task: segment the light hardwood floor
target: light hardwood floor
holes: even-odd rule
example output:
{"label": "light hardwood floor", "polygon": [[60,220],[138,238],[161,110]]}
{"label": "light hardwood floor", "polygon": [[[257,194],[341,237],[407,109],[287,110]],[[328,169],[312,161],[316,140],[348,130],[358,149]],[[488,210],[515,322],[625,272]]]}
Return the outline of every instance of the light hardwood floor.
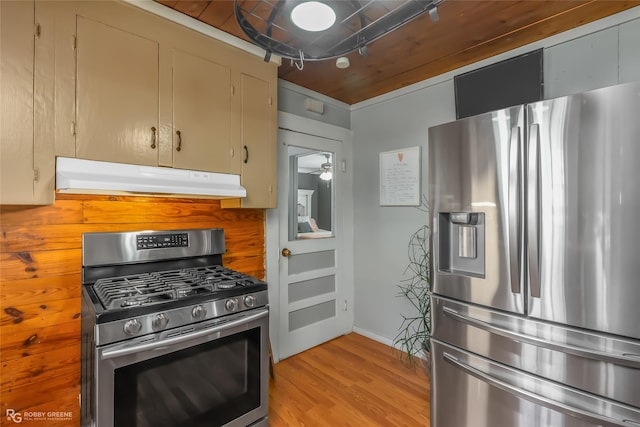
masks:
{"label": "light hardwood floor", "polygon": [[398,353],[390,347],[355,333],[351,333],[281,361],[275,365],[275,380],[271,380],[269,396],[269,425],[273,427],[294,426],[329,426],[333,427],[404,426],[410,427],[429,426],[429,379],[419,366],[413,369],[404,366],[399,360]]}

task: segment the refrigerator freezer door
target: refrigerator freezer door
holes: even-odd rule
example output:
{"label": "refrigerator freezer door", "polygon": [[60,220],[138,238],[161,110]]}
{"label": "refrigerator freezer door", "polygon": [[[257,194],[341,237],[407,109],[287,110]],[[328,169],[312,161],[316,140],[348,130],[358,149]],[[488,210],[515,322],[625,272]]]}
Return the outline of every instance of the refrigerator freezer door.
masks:
{"label": "refrigerator freezer door", "polygon": [[640,129],[640,84],[634,83],[596,90],[582,94],[528,105],[529,130],[527,149],[527,203],[528,281],[529,285],[528,314],[537,318],[640,339],[640,285]]}
{"label": "refrigerator freezer door", "polygon": [[564,385],[635,407],[640,409],[640,358],[629,355],[640,352],[640,341],[602,334],[522,317],[442,298],[434,297],[432,301],[432,336],[438,340],[466,350],[497,362]]}
{"label": "refrigerator freezer door", "polygon": [[432,340],[432,405],[431,422],[434,427],[486,427],[507,426],[530,427],[552,426],[556,427],[635,426],[640,422],[640,412],[635,408],[573,389],[508,367],[437,341]]}
{"label": "refrigerator freezer door", "polygon": [[429,187],[430,221],[432,232],[432,291],[437,294],[518,313],[524,313],[524,291],[521,287],[523,252],[520,248],[523,235],[520,218],[524,200],[521,189],[524,176],[524,107],[517,107],[481,115],[429,128]]}

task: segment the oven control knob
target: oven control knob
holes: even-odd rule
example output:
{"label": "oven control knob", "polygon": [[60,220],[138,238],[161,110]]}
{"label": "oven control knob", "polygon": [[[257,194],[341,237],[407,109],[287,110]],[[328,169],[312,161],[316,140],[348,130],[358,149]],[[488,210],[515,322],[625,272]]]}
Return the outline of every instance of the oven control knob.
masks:
{"label": "oven control knob", "polygon": [[238,303],[236,299],[230,299],[225,302],[225,306],[227,310],[232,312],[237,310],[238,304]]}
{"label": "oven control knob", "polygon": [[127,321],[126,321],[123,328],[124,329],[124,333],[128,335],[134,335],[140,331],[142,327],[142,326],[141,322],[137,319],[131,319]]}
{"label": "oven control knob", "polygon": [[244,297],[244,302],[245,306],[250,308],[254,307],[256,303],[256,299],[255,296],[251,295],[249,295]]}
{"label": "oven control knob", "polygon": [[201,305],[196,305],[192,310],[192,317],[195,319],[204,319],[206,315],[206,308]]}
{"label": "oven control knob", "polygon": [[152,321],[152,327],[155,329],[162,329],[166,327],[168,325],[169,321],[169,317],[164,313],[160,313],[155,316]]}

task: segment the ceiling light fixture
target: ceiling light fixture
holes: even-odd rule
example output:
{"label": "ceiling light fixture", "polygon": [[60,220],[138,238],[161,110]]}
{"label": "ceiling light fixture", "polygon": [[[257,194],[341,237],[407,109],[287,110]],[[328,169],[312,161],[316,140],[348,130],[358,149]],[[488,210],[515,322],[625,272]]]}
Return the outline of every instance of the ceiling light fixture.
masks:
{"label": "ceiling light fixture", "polygon": [[319,175],[320,179],[327,181],[332,179],[332,172],[329,170],[325,170]]}
{"label": "ceiling light fixture", "polygon": [[321,180],[328,181],[332,179],[332,173],[331,169],[332,165],[329,160],[330,156],[330,154],[325,154],[326,159],[327,161],[321,165],[321,171],[322,171],[319,177]]}
{"label": "ceiling light fixture", "polygon": [[338,57],[336,61],[336,67],[342,69],[348,68],[350,65],[350,61],[348,57]]}
{"label": "ceiling light fixture", "polygon": [[241,29],[253,43],[264,49],[267,62],[273,53],[293,62],[302,71],[304,62],[344,57],[351,52],[357,51],[365,57],[368,52],[367,47],[372,42],[405,24],[424,13],[428,13],[433,22],[437,17],[437,6],[445,0],[398,0],[381,2],[369,0],[235,0],[234,7],[236,19]]}
{"label": "ceiling light fixture", "polygon": [[332,27],[336,20],[336,15],[334,11],[331,7],[324,3],[316,1],[308,1],[297,5],[292,10],[290,16],[293,23],[298,27],[306,31],[317,32],[326,30]]}

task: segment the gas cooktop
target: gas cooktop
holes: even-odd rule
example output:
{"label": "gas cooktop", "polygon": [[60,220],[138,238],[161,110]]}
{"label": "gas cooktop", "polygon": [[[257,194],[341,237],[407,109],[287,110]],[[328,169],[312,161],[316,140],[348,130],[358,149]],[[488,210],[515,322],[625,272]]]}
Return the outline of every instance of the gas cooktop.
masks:
{"label": "gas cooktop", "polygon": [[99,279],[93,285],[94,292],[105,310],[113,310],[125,308],[145,306],[191,296],[214,297],[216,292],[237,288],[246,290],[262,283],[255,278],[220,266],[210,266],[208,267],[184,268],[176,270],[155,272],[116,277],[111,277]]}
{"label": "gas cooktop", "polygon": [[222,256],[226,251],[223,229],[194,229],[189,230],[124,232],[114,233],[84,233],[83,241],[83,311],[101,331],[97,336],[102,340],[114,341],[149,333],[153,333],[268,306],[267,284],[259,279],[222,266]]}

